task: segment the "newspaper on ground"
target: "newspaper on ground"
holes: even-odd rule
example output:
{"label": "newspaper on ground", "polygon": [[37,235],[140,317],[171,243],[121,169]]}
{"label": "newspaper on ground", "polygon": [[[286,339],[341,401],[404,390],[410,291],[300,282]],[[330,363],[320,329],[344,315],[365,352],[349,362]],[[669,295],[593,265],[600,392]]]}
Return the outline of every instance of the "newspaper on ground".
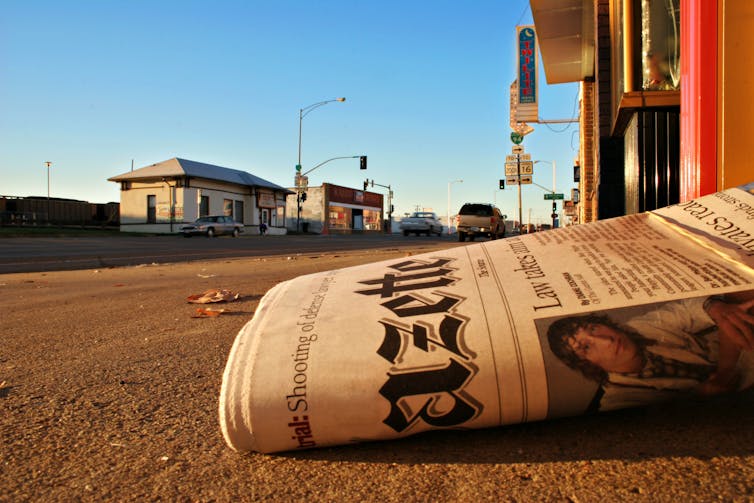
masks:
{"label": "newspaper on ground", "polygon": [[278,284],[263,297],[253,319],[237,335],[224,372],[219,407],[221,428],[227,444],[237,451],[273,452],[403,437],[429,430],[483,428],[645,404],[680,397],[714,395],[749,388],[754,381],[754,183],[651,212],[512,237],[408,257],[303,276]]}

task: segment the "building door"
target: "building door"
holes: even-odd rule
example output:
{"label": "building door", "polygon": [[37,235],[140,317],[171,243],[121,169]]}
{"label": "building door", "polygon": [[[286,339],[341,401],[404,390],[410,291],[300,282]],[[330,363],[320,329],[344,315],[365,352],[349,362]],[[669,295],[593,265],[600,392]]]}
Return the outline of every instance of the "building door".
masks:
{"label": "building door", "polygon": [[359,209],[352,209],[352,230],[363,230],[364,227],[363,222],[363,210]]}
{"label": "building door", "polygon": [[147,223],[152,224],[156,223],[156,195],[147,195]]}
{"label": "building door", "polygon": [[239,201],[237,200],[233,203],[235,203],[234,214],[234,220],[235,220],[240,223],[244,223],[245,222],[244,215],[244,205],[243,201]]}
{"label": "building door", "polygon": [[202,195],[200,198],[199,211],[199,215],[200,217],[209,215],[209,196]]}

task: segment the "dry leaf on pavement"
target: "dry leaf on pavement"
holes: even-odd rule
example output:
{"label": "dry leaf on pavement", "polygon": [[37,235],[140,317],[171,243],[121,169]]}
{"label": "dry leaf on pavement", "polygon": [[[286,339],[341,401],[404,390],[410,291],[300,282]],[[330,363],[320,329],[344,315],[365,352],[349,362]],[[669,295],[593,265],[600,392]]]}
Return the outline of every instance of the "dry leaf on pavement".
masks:
{"label": "dry leaf on pavement", "polygon": [[195,313],[190,317],[195,318],[216,317],[223,313],[228,312],[226,309],[199,308],[198,308],[197,308]]}
{"label": "dry leaf on pavement", "polygon": [[218,302],[231,302],[240,298],[240,294],[232,292],[226,289],[211,289],[199,294],[192,295],[187,298],[188,303],[193,303],[202,304]]}

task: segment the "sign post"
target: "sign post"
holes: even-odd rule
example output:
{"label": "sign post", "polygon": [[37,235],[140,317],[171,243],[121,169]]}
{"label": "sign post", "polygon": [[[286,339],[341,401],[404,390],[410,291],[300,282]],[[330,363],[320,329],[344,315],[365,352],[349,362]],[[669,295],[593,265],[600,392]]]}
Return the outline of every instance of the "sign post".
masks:
{"label": "sign post", "polygon": [[521,184],[533,184],[533,167],[534,163],[531,159],[531,154],[524,153],[524,148],[521,144],[524,138],[524,135],[514,130],[510,135],[511,141],[515,144],[512,148],[512,154],[506,156],[505,168],[506,182],[510,185],[518,185],[519,223],[519,232],[521,231],[522,221],[522,203]]}

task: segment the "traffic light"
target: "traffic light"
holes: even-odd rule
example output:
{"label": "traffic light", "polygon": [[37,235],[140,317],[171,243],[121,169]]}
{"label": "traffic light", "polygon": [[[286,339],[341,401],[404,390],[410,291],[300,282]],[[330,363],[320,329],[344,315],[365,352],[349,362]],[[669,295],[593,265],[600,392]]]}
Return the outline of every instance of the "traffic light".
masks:
{"label": "traffic light", "polygon": [[499,189],[503,190],[504,188],[505,190],[505,181],[504,179],[500,179],[499,182]]}
{"label": "traffic light", "polygon": [[360,156],[360,169],[365,170],[367,169],[367,156]]}
{"label": "traffic light", "polygon": [[307,194],[306,192],[302,192],[300,198],[301,202],[305,202],[307,198]]}
{"label": "traffic light", "polygon": [[368,179],[363,182],[363,190],[366,191],[367,189],[368,183]]}

